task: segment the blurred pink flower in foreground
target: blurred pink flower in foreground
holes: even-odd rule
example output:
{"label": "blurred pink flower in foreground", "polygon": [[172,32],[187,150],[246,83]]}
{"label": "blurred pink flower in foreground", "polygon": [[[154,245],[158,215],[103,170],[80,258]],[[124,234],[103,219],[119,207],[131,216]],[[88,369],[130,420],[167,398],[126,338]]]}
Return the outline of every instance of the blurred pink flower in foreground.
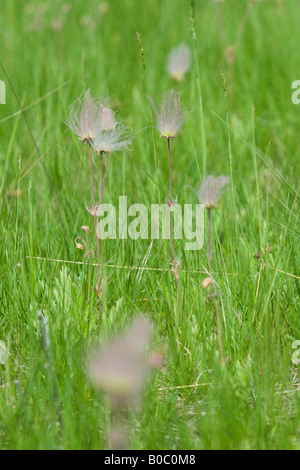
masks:
{"label": "blurred pink flower in foreground", "polygon": [[172,89],[164,96],[160,111],[158,111],[156,107],[152,98],[148,96],[148,98],[156,116],[156,125],[162,137],[168,139],[176,137],[177,134],[182,126],[184,125],[188,118],[188,114],[185,109],[181,108],[181,104],[179,95]]}
{"label": "blurred pink flower in foreground", "polygon": [[183,43],[178,46],[174,48],[171,52],[168,57],[167,64],[167,69],[171,77],[177,81],[182,81],[187,71],[189,70],[191,62],[191,52],[189,47],[184,43]]}
{"label": "blurred pink flower in foreground", "polygon": [[152,328],[149,322],[144,317],[136,317],[131,326],[121,337],[114,339],[105,346],[99,349],[92,354],[88,362],[88,374],[92,382],[97,387],[109,393],[110,397],[126,402],[132,394],[141,391],[144,385],[147,376],[148,368],[146,357],[146,349],[151,336]]}
{"label": "blurred pink flower in foreground", "polygon": [[92,383],[98,388],[108,393],[110,408],[110,418],[111,422],[110,431],[108,436],[109,446],[112,449],[126,449],[128,445],[126,433],[126,418],[131,400],[135,398],[135,407],[140,399],[140,394],[144,386],[150,370],[158,368],[162,362],[162,356],[158,352],[150,354],[147,358],[147,349],[152,333],[152,326],[144,317],[136,317],[125,333],[119,337],[113,339],[105,345],[92,352],[88,360],[87,367],[88,375]]}

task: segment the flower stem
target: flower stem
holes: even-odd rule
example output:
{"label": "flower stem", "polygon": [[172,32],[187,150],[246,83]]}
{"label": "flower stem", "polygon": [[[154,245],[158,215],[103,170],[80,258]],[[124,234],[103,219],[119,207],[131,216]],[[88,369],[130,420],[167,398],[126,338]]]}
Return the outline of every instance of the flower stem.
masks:
{"label": "flower stem", "polygon": [[[105,183],[107,178],[108,164],[109,158],[109,154],[107,154],[107,159],[104,180],[103,179],[103,152],[101,152],[100,155],[100,161],[101,159],[100,168],[100,176],[99,191],[99,195],[100,199],[98,208],[99,207],[100,208],[102,202]],[[99,248],[99,240],[97,236],[97,227],[99,219],[96,214],[94,214],[95,224],[95,232],[92,247],[93,248],[95,241],[95,237],[96,239],[97,245],[98,267],[98,290],[100,289],[101,283],[100,257]],[[95,209],[94,194],[93,181],[93,177],[91,177],[92,179],[92,191],[93,205],[93,209]],[[91,173],[93,173],[92,158],[91,160]],[[101,310],[101,301],[99,305],[99,310]]]}
{"label": "flower stem", "polygon": [[103,166],[103,152],[100,152],[100,176],[99,193],[99,197],[101,198],[102,181],[103,175],[102,176]]}
{"label": "flower stem", "polygon": [[172,164],[171,157],[170,142],[170,138],[168,138],[167,141],[168,145],[169,167],[170,182],[169,183],[169,214],[170,236],[172,248],[173,260],[174,265],[173,270],[174,276],[176,280],[178,295],[178,301],[179,315],[181,321],[182,319],[182,314],[181,299],[179,281],[179,265],[176,261],[175,251],[174,244],[172,228],[172,214],[171,209],[173,204],[172,201]]}
{"label": "flower stem", "polygon": [[[104,181],[102,181],[102,166],[103,166],[102,151],[100,155],[101,156],[101,160],[100,177],[100,184],[99,197],[100,195],[99,208],[101,207],[104,189],[105,184],[107,177],[108,164],[109,154],[107,154],[107,159],[106,168],[105,172]],[[93,243],[92,247],[94,245],[96,235],[96,231],[95,233]],[[97,223],[98,225],[99,218],[97,218]]]}
{"label": "flower stem", "polygon": [[[102,182],[103,177],[102,173],[103,169],[103,152],[100,152],[100,172],[99,189],[99,201],[101,198],[101,194],[102,186],[103,180]],[[96,231],[95,230],[94,237],[92,245],[92,249],[93,249],[95,242],[96,235]],[[99,217],[97,219],[97,224],[98,226]]]}
{"label": "flower stem", "polygon": [[169,184],[169,216],[170,232],[170,236],[172,248],[173,258],[174,264],[174,268],[176,268],[176,261],[174,245],[172,227],[171,206],[172,208],[172,166],[171,159],[170,142],[170,138],[168,138],[167,141],[168,145],[169,165],[169,173],[170,177]]}
{"label": "flower stem", "polygon": [[218,294],[215,283],[212,273],[211,254],[211,208],[207,208],[208,218],[208,231],[207,252],[207,256],[208,260],[210,277],[211,277],[214,289],[214,293],[216,308],[217,319],[218,337],[219,346],[221,357],[221,363],[224,363],[223,347],[222,344],[221,329],[220,312],[219,307]]}
{"label": "flower stem", "polygon": [[[91,184],[92,200],[94,216],[95,229],[95,233],[97,246],[97,250],[98,268],[98,280],[97,291],[98,293],[100,288],[101,282],[101,274],[100,259],[99,240],[96,234],[97,228],[97,217],[95,209],[94,185],[93,174],[93,161],[92,148],[90,143],[89,142],[89,147],[91,166]],[[99,309],[101,310],[101,302],[99,305]]]}
{"label": "flower stem", "polygon": [[102,188],[101,194],[100,197],[100,206],[102,203],[103,195],[105,184],[107,177],[108,168],[109,158],[109,153],[107,153],[107,158],[105,172]]}

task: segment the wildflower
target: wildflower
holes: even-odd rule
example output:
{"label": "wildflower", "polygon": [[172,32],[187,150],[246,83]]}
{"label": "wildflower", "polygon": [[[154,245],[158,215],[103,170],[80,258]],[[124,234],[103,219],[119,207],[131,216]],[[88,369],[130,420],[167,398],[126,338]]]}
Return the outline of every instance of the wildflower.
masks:
{"label": "wildflower", "polygon": [[145,357],[146,348],[151,334],[151,326],[148,321],[141,317],[135,319],[129,330],[123,336],[118,339],[114,339],[110,344],[96,352],[89,361],[88,366],[89,375],[93,383],[100,388],[108,392],[111,396],[126,400],[127,397],[134,392],[140,391],[144,384],[146,376],[147,368]]}
{"label": "wildflower", "polygon": [[187,72],[190,66],[191,60],[191,52],[189,48],[184,42],[177,47],[172,50],[168,57],[167,65],[167,69],[171,77],[177,81],[182,81],[186,72]]}
{"label": "wildflower", "polygon": [[87,142],[91,143],[102,130],[101,119],[102,112],[105,107],[107,100],[97,97],[92,97],[89,89],[83,96],[81,96],[69,107],[69,119],[65,122],[70,128],[79,138],[83,142]]}
{"label": "wildflower", "polygon": [[117,122],[115,118],[114,113],[111,109],[107,108],[103,108],[102,110],[100,122],[101,122],[101,129],[105,132],[107,132],[115,129],[117,124]]}
{"label": "wildflower", "polygon": [[94,151],[100,155],[102,153],[110,154],[116,151],[127,149],[131,146],[132,142],[133,136],[128,129],[124,126],[120,124],[116,123],[114,128],[106,131],[102,129],[95,137],[92,144]]}
{"label": "wildflower", "polygon": [[218,177],[208,176],[202,184],[198,193],[198,198],[200,203],[204,204],[205,208],[209,209],[217,207],[217,204],[224,192],[224,188],[231,179],[227,176],[222,176],[224,175]]}
{"label": "wildflower", "polygon": [[176,137],[177,134],[188,118],[187,111],[181,108],[180,97],[176,94],[173,89],[169,91],[167,95],[163,97],[163,100],[160,111],[159,113],[151,97],[149,99],[151,105],[156,115],[156,124],[159,131],[160,131],[161,137],[168,139]]}

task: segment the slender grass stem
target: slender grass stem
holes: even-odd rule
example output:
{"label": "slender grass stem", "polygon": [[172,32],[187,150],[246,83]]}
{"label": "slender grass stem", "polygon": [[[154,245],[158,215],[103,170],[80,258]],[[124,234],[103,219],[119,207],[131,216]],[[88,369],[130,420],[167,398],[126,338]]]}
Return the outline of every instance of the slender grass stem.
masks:
{"label": "slender grass stem", "polygon": [[195,6],[194,2],[192,0],[190,8],[190,23],[193,40],[194,46],[194,53],[196,69],[196,81],[198,92],[199,103],[200,115],[200,123],[202,151],[202,168],[203,178],[205,178],[206,173],[207,155],[206,132],[205,124],[204,119],[204,113],[203,104],[201,80],[199,63],[198,56],[198,47],[196,29]]}

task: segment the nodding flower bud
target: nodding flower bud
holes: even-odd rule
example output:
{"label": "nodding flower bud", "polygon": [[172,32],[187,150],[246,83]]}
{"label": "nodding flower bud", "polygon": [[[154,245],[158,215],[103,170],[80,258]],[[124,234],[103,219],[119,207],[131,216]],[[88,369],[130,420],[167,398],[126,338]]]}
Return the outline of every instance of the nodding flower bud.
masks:
{"label": "nodding flower bud", "polygon": [[81,237],[77,237],[75,240],[75,244],[77,249],[84,250],[82,249],[86,248],[86,244],[83,238]]}
{"label": "nodding flower bud", "polygon": [[90,233],[90,228],[88,226],[84,225],[82,227],[81,225],[81,230],[82,230],[86,233]]}
{"label": "nodding flower bud", "polygon": [[203,285],[201,286],[205,289],[207,288],[211,285],[212,281],[212,278],[210,277],[208,277],[204,279],[201,284]]}

